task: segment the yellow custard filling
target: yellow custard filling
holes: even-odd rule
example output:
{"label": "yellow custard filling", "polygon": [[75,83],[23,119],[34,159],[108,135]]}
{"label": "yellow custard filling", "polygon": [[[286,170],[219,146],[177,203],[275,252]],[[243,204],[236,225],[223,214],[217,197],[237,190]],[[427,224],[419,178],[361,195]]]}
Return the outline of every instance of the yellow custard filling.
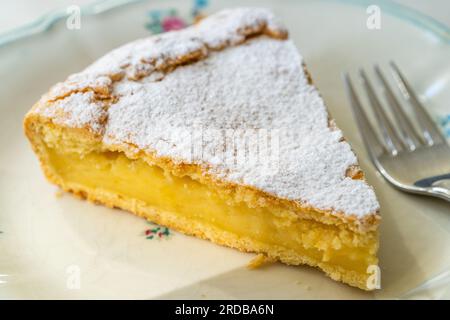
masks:
{"label": "yellow custard filling", "polygon": [[[375,233],[359,234],[341,226],[329,225],[309,219],[303,219],[296,213],[281,207],[266,206],[251,208],[247,204],[216,188],[212,188],[195,180],[189,176],[176,176],[155,165],[150,165],[141,159],[130,159],[120,152],[106,152],[92,151],[82,155],[69,148],[45,146],[48,161],[52,171],[67,185],[73,184],[74,188],[97,190],[113,193],[124,199],[133,199],[144,203],[146,207],[155,208],[162,212],[168,212],[205,226],[225,231],[238,238],[248,238],[252,241],[263,244],[265,248],[281,248],[308,259],[309,263],[320,266],[334,266],[365,275],[369,265],[377,264],[376,254],[377,242]],[[290,259],[285,263],[296,264],[305,263],[305,260]],[[286,260],[272,252],[263,252],[279,260]]]}

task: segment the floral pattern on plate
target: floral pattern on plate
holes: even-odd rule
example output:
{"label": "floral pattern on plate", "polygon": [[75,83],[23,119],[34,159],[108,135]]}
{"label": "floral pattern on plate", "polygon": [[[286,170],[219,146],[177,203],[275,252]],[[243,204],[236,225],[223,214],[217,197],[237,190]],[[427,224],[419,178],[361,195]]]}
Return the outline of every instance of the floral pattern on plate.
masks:
{"label": "floral pattern on plate", "polygon": [[185,17],[175,8],[173,8],[162,10],[152,10],[147,13],[149,17],[149,22],[146,23],[145,27],[150,31],[155,34],[169,31],[178,30],[183,28],[194,23],[204,16],[203,11],[208,5],[208,0],[194,0],[189,16]]}
{"label": "floral pattern on plate", "polygon": [[160,226],[156,224],[149,221],[148,222],[148,223],[151,227],[145,230],[144,232],[145,238],[149,240],[158,239],[167,239],[171,238],[172,234],[173,234],[168,227]]}

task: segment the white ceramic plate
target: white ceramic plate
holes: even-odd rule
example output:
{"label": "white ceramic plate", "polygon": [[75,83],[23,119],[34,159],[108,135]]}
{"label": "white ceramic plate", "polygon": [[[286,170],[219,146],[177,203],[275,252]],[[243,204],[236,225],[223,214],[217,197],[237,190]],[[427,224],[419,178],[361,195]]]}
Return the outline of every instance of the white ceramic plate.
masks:
{"label": "white ceramic plate", "polygon": [[[174,232],[148,239],[144,231],[155,228],[145,221],[125,212],[92,205],[66,194],[59,198],[55,196],[57,189],[46,182],[36,160],[22,132],[22,118],[31,105],[54,83],[81,69],[114,47],[134,39],[146,36],[161,27],[159,20],[173,13],[189,21],[192,2],[186,1],[160,1],[152,0],[135,3],[109,10],[109,5],[121,2],[111,1],[85,9],[80,29],[69,30],[60,13],[50,15],[32,25],[0,38],[0,42],[9,42],[0,47],[0,73],[3,80],[0,89],[0,275],[0,298],[294,298],[383,298],[410,297],[449,298],[450,242],[450,205],[443,201],[405,194],[393,189],[377,174],[368,160],[347,103],[340,77],[341,71],[346,70],[354,74],[359,66],[369,67],[376,61],[383,66],[391,59],[395,60],[407,75],[434,117],[449,131],[450,93],[448,89],[450,76],[450,50],[448,29],[429,19],[385,1],[379,3],[381,10],[381,30],[368,30],[366,6],[336,1],[209,1],[196,1],[197,8],[209,13],[226,6],[247,5],[270,7],[288,27],[331,111],[358,155],[370,183],[374,185],[382,206],[381,246],[382,290],[368,293],[334,282],[315,269],[274,264],[254,271],[247,270],[245,266],[253,256]],[[167,28],[181,22],[176,20],[164,24]],[[48,24],[54,24],[50,30],[42,32]],[[35,35],[19,39],[31,32]]]}

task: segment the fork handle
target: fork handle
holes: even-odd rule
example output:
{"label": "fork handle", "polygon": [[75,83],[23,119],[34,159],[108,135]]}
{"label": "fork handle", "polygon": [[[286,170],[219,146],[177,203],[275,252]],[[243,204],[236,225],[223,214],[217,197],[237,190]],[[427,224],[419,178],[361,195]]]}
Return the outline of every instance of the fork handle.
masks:
{"label": "fork handle", "polygon": [[450,173],[448,174],[440,175],[420,180],[415,183],[415,185],[426,189],[430,192],[429,193],[440,198],[450,201]]}
{"label": "fork handle", "polygon": [[447,185],[447,186],[435,186],[431,188],[431,191],[437,196],[448,201],[450,201],[450,187],[450,180],[447,181]]}

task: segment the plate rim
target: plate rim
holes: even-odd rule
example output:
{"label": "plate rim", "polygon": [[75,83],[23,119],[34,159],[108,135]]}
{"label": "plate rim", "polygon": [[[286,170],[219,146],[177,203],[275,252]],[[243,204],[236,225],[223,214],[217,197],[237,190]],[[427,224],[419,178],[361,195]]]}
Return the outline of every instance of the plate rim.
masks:
{"label": "plate rim", "polygon": [[[323,2],[330,2],[363,7],[374,5],[382,6],[383,11],[392,16],[403,20],[424,31],[429,32],[441,39],[445,44],[450,44],[450,27],[426,14],[402,4],[396,3],[391,0],[320,0]],[[67,7],[63,9],[56,9],[42,15],[30,22],[0,33],[0,47],[13,43],[22,39],[47,32],[59,21],[68,17],[72,13],[67,11]],[[81,16],[96,16],[114,9],[117,9],[131,4],[144,2],[150,0],[98,0],[80,7]]]}

